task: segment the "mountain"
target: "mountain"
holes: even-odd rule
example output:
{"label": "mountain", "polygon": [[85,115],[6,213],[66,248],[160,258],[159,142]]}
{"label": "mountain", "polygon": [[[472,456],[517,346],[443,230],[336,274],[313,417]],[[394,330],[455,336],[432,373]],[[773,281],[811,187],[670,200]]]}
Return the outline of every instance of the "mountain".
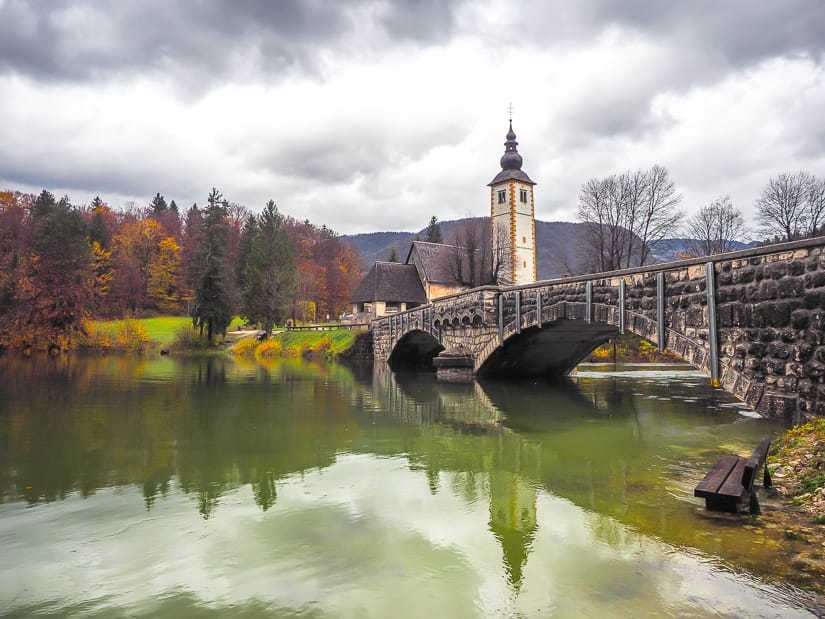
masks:
{"label": "mountain", "polygon": [[[561,276],[584,272],[583,252],[578,241],[584,229],[584,224],[568,222],[550,222],[536,221],[537,261],[538,279],[549,279]],[[405,261],[413,240],[424,238],[424,228],[417,233],[409,232],[378,232],[349,235],[342,235],[341,239],[349,243],[358,251],[362,267],[365,272],[377,261],[387,261],[394,248],[399,262]],[[443,237],[447,243],[457,227],[482,218],[468,218],[464,219],[440,222]]]}
{"label": "mountain", "polygon": [[[588,252],[582,241],[587,224],[571,222],[546,222],[536,220],[537,274],[539,280],[551,279],[566,275],[582,274],[588,271],[586,263]],[[341,236],[342,240],[351,244],[359,253],[364,273],[377,261],[387,261],[394,248],[399,262],[404,262],[413,240],[424,238],[424,229],[418,232],[377,232]],[[658,241],[651,249],[652,262],[667,262],[681,259],[689,250],[691,239],[681,238],[671,238]],[[447,243],[458,226],[483,218],[468,218],[459,220],[440,222],[442,235]],[[756,242],[748,243],[733,241],[733,251],[754,247]]]}
{"label": "mountain", "polygon": [[[655,258],[657,262],[668,262],[678,260],[689,253],[693,240],[685,238],[671,238],[667,239],[663,239],[653,244],[651,248],[651,253]],[[731,241],[731,251],[737,251],[754,247],[758,245],[756,241],[749,242]]]}

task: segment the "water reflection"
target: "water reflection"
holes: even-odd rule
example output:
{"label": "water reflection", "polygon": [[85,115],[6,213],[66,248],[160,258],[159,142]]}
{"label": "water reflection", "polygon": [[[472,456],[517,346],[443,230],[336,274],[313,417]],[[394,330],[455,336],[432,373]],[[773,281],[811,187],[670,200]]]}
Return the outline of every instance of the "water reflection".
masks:
{"label": "water reflection", "polygon": [[[243,365],[226,358],[145,360],[73,357],[20,361],[0,357],[0,536],[13,564],[40,575],[51,552],[89,553],[81,568],[102,590],[88,594],[101,609],[124,604],[125,581],[137,578],[156,583],[155,593],[191,612],[190,596],[216,608],[262,606],[309,614],[323,596],[323,614],[386,616],[408,607],[411,615],[486,616],[601,613],[674,604],[702,615],[709,608],[686,600],[705,600],[722,580],[732,588],[721,596],[735,612],[743,598],[753,599],[752,585],[675,548],[694,548],[761,575],[774,550],[747,531],[720,532],[698,523],[692,487],[721,446],[744,447],[771,427],[770,422],[742,417],[700,379],[682,375],[641,377],[579,375],[576,381],[553,385],[485,382],[468,385],[441,385],[428,375],[394,375],[385,368],[322,366],[298,361]],[[13,585],[20,580],[9,568],[0,568],[0,600],[38,601],[37,589]],[[205,582],[226,581],[228,589],[208,594],[180,564],[187,559],[198,567]],[[42,600],[65,594],[67,609],[76,603],[71,578],[58,593],[41,592]],[[788,609],[761,598],[757,610]],[[111,564],[126,544],[139,551]],[[137,614],[151,612],[148,592]],[[415,599],[415,591],[427,590],[430,600]],[[679,593],[688,583],[701,593]],[[68,526],[65,541],[53,536]]]}

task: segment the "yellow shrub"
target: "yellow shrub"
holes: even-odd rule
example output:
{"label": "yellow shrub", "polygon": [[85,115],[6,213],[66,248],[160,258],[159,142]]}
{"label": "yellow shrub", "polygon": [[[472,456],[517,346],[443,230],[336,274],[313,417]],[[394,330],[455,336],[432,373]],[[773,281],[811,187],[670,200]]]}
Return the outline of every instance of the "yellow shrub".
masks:
{"label": "yellow shrub", "polygon": [[255,349],[255,356],[259,358],[268,358],[280,356],[282,353],[282,346],[280,341],[271,339],[259,344]]}
{"label": "yellow shrub", "polygon": [[118,328],[117,339],[119,346],[130,350],[143,350],[149,341],[148,333],[140,322],[126,318]]}
{"label": "yellow shrub", "polygon": [[237,343],[233,348],[233,354],[236,356],[247,357],[251,357],[255,355],[259,344],[255,338],[244,338]]}

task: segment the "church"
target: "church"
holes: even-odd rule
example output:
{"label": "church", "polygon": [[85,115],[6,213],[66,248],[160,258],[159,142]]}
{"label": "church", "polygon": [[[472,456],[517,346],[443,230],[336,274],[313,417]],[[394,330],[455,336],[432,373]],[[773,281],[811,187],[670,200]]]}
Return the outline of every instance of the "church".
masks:
{"label": "church", "polygon": [[[462,265],[475,263],[470,253],[480,250],[455,244],[440,244],[413,241],[404,263],[377,261],[360,283],[353,297],[353,313],[356,320],[362,322],[387,314],[405,311],[430,302],[436,299],[466,290],[469,286],[458,275]],[[490,263],[488,266],[498,285],[515,285],[533,283],[537,278],[534,188],[536,184],[522,169],[523,160],[517,149],[518,144],[510,118],[504,153],[500,160],[500,170],[488,185],[490,189],[490,215],[489,228],[490,250],[482,259]]]}

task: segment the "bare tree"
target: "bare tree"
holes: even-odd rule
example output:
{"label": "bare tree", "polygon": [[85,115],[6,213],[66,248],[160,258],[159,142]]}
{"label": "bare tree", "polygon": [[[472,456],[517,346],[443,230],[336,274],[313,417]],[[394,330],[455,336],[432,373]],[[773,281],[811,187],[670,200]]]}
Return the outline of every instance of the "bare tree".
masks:
{"label": "bare tree", "polygon": [[765,237],[788,241],[816,236],[820,231],[825,215],[825,189],[823,181],[806,172],[798,172],[793,174],[783,173],[769,180],[756,202],[760,231]]}
{"label": "bare tree", "polygon": [[443,254],[447,272],[456,283],[470,287],[499,283],[505,284],[511,281],[509,261],[509,236],[503,226],[495,226],[491,231],[489,220],[482,218],[467,218],[454,228],[449,235],[449,250]]}
{"label": "bare tree", "polygon": [[513,283],[514,278],[511,248],[512,241],[507,226],[491,223],[491,227],[488,231],[487,241],[490,246],[489,255],[490,253],[488,272],[485,283],[503,285],[509,285]]}
{"label": "bare tree", "polygon": [[746,236],[747,230],[742,213],[733,206],[730,197],[726,195],[715,200],[702,208],[696,213],[688,218],[686,222],[686,231],[690,239],[688,250],[691,256],[706,256],[731,251],[733,241]]}
{"label": "bare tree", "polygon": [[590,266],[595,270],[607,271],[645,263],[649,260],[651,246],[675,230],[678,226],[683,215],[677,208],[682,196],[676,193],[674,184],[665,168],[655,164],[649,171],[628,172],[599,179],[590,179],[583,186],[580,194],[578,216],[587,227],[585,246],[590,257]]}

